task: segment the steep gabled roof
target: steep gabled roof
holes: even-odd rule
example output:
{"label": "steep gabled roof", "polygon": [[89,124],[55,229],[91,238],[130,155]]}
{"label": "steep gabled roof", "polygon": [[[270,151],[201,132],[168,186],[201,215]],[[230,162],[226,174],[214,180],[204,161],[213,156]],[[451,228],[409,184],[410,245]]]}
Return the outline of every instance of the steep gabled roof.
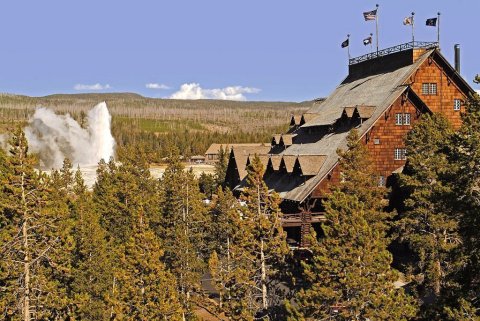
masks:
{"label": "steep gabled roof", "polygon": [[274,170],[277,171],[279,170],[280,165],[282,156],[280,155],[271,155],[269,159],[271,163]]}
{"label": "steep gabled roof", "polygon": [[303,175],[308,176],[312,176],[317,175],[324,163],[327,157],[324,155],[299,155],[298,157],[298,161]]}
{"label": "steep gabled roof", "polygon": [[280,140],[280,145],[284,144],[282,145],[288,146],[292,145],[294,137],[298,134],[282,134]]}
{"label": "steep gabled roof", "polygon": [[246,177],[247,173],[246,168],[249,155],[265,155],[270,151],[270,146],[266,145],[262,145],[260,146],[232,146],[232,153],[235,160],[236,165],[239,175],[241,181]]}
{"label": "steep gabled roof", "polygon": [[288,173],[292,173],[293,172],[294,164],[295,166],[295,161],[297,157],[293,155],[284,155],[282,158],[282,160],[285,166]]}
{"label": "steep gabled roof", "polygon": [[[347,77],[323,103],[310,109],[307,114],[318,114],[315,118],[301,126],[296,132],[300,139],[302,135],[309,135],[308,129],[314,127],[334,124],[336,120],[340,118],[346,107],[351,107],[355,106],[358,113],[362,113],[366,120],[357,128],[360,136],[364,135],[384,112],[391,106],[400,95],[409,89],[405,84],[408,79],[435,50],[428,50],[414,62],[393,70],[367,74],[365,77]],[[341,129],[336,129],[332,133],[325,135],[315,142],[302,144],[292,144],[281,155],[295,155],[324,156],[324,160],[315,176],[305,179],[304,183],[280,194],[282,198],[301,202],[310,195],[315,188],[331,171],[338,161],[337,149],[347,149],[346,139],[349,130]]]}
{"label": "steep gabled roof", "polygon": [[385,108],[387,103],[392,100],[391,97],[398,97],[400,91],[405,90],[405,86],[401,86],[413,71],[417,70],[434,50],[429,50],[415,62],[406,66],[384,73],[372,74],[362,78],[355,78],[352,82],[348,76],[323,103],[310,109],[307,113],[319,115],[315,118],[302,126],[303,127],[323,126],[324,125],[333,124],[336,120],[340,118],[345,107],[358,106],[369,106],[370,111],[374,107]]}

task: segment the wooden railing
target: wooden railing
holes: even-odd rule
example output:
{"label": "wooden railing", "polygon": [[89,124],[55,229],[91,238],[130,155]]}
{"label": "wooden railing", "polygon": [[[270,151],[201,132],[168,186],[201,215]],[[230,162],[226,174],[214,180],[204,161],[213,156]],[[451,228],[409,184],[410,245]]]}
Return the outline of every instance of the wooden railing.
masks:
{"label": "wooden railing", "polygon": [[[304,215],[301,211],[300,213],[288,214],[283,214],[282,223],[283,227],[299,227],[304,223],[306,223],[302,219],[302,215]],[[324,212],[311,212],[311,218],[308,223],[319,223],[325,220]]]}

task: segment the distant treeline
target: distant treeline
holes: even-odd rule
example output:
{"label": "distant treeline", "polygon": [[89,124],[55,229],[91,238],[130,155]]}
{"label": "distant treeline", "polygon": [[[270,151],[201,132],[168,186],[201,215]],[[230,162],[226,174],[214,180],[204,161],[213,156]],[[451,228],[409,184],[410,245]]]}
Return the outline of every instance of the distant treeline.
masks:
{"label": "distant treeline", "polygon": [[188,157],[192,155],[203,154],[211,143],[237,143],[270,142],[272,134],[284,132],[288,127],[291,115],[298,115],[310,108],[313,102],[246,102],[215,100],[179,100],[148,98],[129,93],[116,93],[112,94],[90,94],[54,95],[43,97],[32,97],[4,94],[0,96],[0,132],[12,131],[19,124],[24,124],[38,106],[48,107],[59,113],[68,113],[83,125],[87,114],[93,106],[102,101],[106,101],[113,118],[112,123],[112,131],[121,155],[121,150],[132,144],[143,146],[152,161],[157,161],[166,156],[165,151],[173,145],[177,147],[183,156]]}

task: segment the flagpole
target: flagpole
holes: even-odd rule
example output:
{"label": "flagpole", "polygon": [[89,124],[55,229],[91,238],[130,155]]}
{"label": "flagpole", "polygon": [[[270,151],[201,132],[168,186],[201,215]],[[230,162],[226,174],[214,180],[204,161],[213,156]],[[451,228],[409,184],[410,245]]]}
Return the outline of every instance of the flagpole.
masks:
{"label": "flagpole", "polygon": [[351,60],[350,52],[350,48],[349,50],[350,46],[349,45],[350,41],[349,43],[350,34],[347,34],[347,38],[348,44],[347,48],[348,56],[348,64],[350,64],[350,58]]}
{"label": "flagpole", "polygon": [[440,51],[440,17],[441,13],[439,11],[437,14],[437,42],[438,48]]}
{"label": "flagpole", "polygon": [[373,33],[370,33],[370,46],[371,48],[370,53],[374,52],[373,51],[373,40],[372,42]]}
{"label": "flagpole", "polygon": [[412,14],[412,47],[415,47],[415,43],[414,30],[414,20],[415,22],[414,17],[415,13],[414,12],[410,13]]}
{"label": "flagpole", "polygon": [[375,18],[376,24],[376,45],[377,57],[378,57],[379,45],[379,41],[378,37],[379,39],[378,30],[378,23],[379,11],[378,13],[379,4],[376,4],[376,14]]}

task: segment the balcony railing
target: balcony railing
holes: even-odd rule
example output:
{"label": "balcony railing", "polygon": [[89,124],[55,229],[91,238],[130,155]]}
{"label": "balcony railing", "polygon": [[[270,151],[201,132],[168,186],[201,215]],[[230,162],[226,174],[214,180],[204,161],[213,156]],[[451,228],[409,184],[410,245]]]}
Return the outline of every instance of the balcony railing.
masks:
{"label": "balcony railing", "polygon": [[357,57],[349,59],[349,65],[357,64],[365,61],[388,55],[394,53],[403,51],[411,49],[418,48],[430,49],[438,47],[438,42],[424,42],[416,41],[414,42],[410,42],[398,45],[375,52],[370,53]]}

